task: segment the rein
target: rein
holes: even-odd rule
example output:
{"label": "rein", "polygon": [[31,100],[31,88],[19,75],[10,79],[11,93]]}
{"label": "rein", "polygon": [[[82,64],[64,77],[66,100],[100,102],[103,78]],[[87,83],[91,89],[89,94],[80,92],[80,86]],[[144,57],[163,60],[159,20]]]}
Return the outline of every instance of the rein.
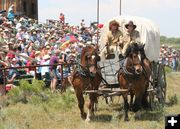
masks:
{"label": "rein", "polygon": [[[92,78],[93,77],[92,73],[91,73],[89,68],[92,66],[95,66],[97,69],[97,63],[91,64],[89,64],[88,55],[88,54],[85,53],[85,58],[86,64],[84,67],[81,62],[81,57],[80,59],[77,64],[78,64],[79,68],[78,66],[78,71],[82,74],[88,77],[88,76]],[[96,56],[96,54],[94,51],[93,53],[89,55],[93,56],[93,55]]]}
{"label": "rein", "polygon": [[134,73],[129,72],[126,67],[127,62],[127,58],[126,57],[123,67],[123,71],[124,69],[125,74],[130,75],[134,75]]}

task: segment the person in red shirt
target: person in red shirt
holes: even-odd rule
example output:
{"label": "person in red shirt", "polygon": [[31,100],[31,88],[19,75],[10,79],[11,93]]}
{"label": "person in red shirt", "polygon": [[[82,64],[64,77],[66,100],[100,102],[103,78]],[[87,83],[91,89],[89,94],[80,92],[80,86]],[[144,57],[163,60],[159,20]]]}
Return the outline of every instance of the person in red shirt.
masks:
{"label": "person in red shirt", "polygon": [[63,13],[60,13],[59,20],[60,18],[60,23],[64,24],[65,22],[65,17]]}
{"label": "person in red shirt", "polygon": [[[29,74],[35,76],[35,67],[33,68],[27,68],[26,70],[27,74]],[[31,60],[28,60],[26,66],[31,66],[35,64],[36,63]],[[34,59],[35,58],[35,54],[33,52],[32,54],[31,52],[30,57]]]}

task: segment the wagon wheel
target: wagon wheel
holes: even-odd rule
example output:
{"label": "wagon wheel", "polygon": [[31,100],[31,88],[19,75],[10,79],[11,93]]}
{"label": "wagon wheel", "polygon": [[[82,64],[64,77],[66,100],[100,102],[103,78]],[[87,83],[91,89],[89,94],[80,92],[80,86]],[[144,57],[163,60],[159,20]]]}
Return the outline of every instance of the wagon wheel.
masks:
{"label": "wagon wheel", "polygon": [[160,104],[162,104],[162,106],[164,106],[166,99],[166,85],[167,87],[166,80],[166,76],[165,69],[163,64],[159,64],[158,70],[157,83],[157,97]]}
{"label": "wagon wheel", "polygon": [[148,99],[149,105],[152,111],[155,107],[156,103],[155,101],[156,101],[155,97],[156,93],[155,91],[157,84],[157,80],[158,70],[159,64],[155,62],[152,62],[151,66],[152,72],[149,80],[150,82],[149,81],[148,95]]}

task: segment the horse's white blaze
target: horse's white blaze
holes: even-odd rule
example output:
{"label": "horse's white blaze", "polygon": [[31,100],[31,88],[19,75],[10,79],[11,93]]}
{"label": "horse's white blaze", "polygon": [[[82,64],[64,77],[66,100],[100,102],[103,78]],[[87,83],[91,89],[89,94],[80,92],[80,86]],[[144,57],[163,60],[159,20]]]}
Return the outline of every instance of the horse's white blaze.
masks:
{"label": "horse's white blaze", "polygon": [[95,55],[92,55],[92,59],[94,60],[95,59]]}
{"label": "horse's white blaze", "polygon": [[[140,66],[140,68],[135,67],[135,72],[137,75],[141,73],[143,69],[142,70],[142,66]],[[139,73],[138,70],[138,69],[140,69]]]}

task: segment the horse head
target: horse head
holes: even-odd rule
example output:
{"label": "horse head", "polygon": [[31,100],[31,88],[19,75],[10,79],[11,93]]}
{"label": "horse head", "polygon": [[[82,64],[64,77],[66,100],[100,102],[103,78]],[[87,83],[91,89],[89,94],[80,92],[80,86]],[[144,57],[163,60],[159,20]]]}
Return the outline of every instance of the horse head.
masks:
{"label": "horse head", "polygon": [[97,53],[97,49],[92,45],[89,45],[84,48],[83,49],[81,55],[81,64],[87,71],[88,69],[88,72],[95,74],[97,71],[97,63],[100,59]]}
{"label": "horse head", "polygon": [[125,53],[126,62],[125,65],[127,66],[125,66],[130,73],[139,75],[140,74],[141,74],[143,69],[142,66],[143,59],[146,58],[144,50],[144,45],[142,44],[133,43],[129,45]]}

